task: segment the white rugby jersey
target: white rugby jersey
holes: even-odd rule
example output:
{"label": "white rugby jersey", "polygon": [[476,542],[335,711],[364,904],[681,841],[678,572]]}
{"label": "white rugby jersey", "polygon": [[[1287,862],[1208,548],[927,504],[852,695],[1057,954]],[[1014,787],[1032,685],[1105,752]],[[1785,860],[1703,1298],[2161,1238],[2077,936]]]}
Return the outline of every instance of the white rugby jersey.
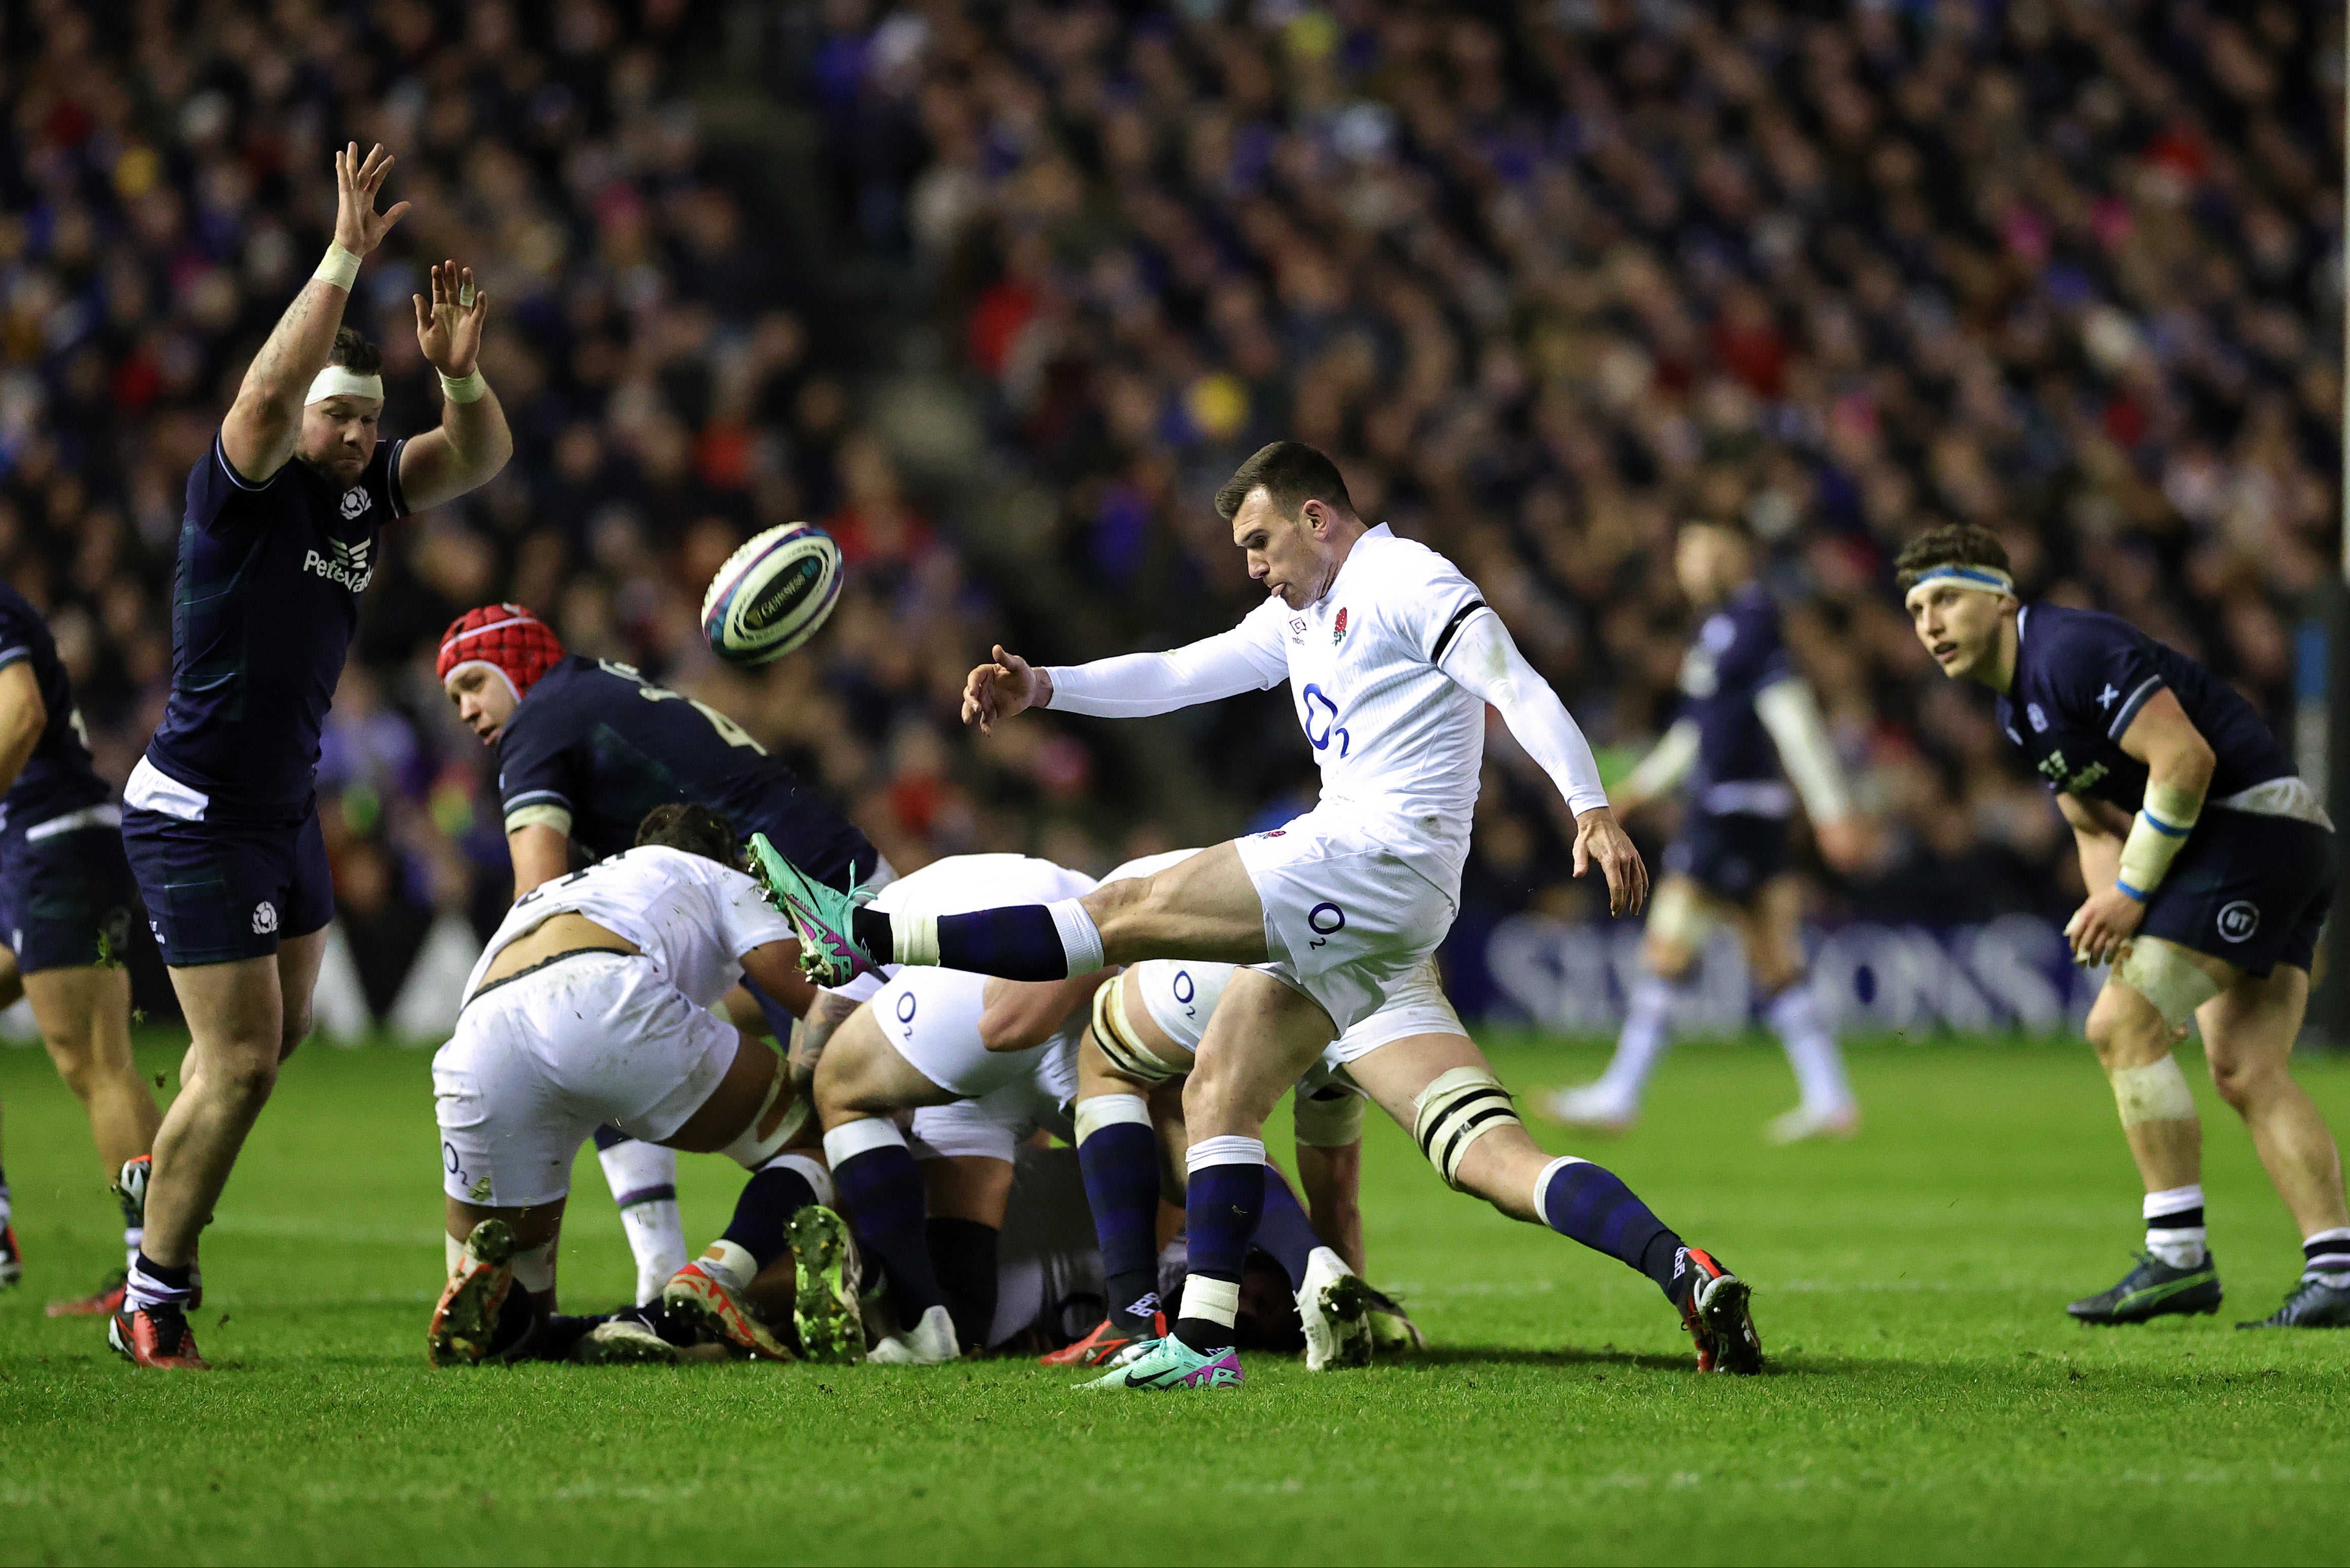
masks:
{"label": "white rugby jersey", "polygon": [[1051,902],[1085,896],[1097,885],[1090,877],[1044,860],[1014,854],[995,853],[947,857],[891,882],[876,896],[870,906],[878,911],[932,916],[965,913],[1008,905]]}
{"label": "white rugby jersey", "polygon": [[[1467,851],[1482,767],[1485,701],[1440,667],[1475,617],[1480,645],[1515,652],[1471,582],[1444,556],[1381,525],[1358,537],[1323,597],[1299,611],[1271,596],[1232,630],[1165,654],[1130,656],[1049,670],[1055,709],[1107,717],[1159,712],[1289,680],[1297,715],[1321,771],[1323,805],[1367,819],[1409,860],[1421,862],[1438,887],[1455,887]],[[1578,735],[1582,766],[1552,771],[1576,813],[1607,804]],[[1479,668],[1461,675],[1491,691],[1509,671]],[[1513,724],[1543,716],[1504,711]]]}
{"label": "white rugby jersey", "polygon": [[741,980],[741,957],[770,942],[797,942],[789,924],[766,900],[750,877],[703,857],[662,846],[641,846],[536,888],[516,900],[469,975],[463,994],[470,1000],[496,954],[558,913],[576,912],[635,944],[655,965],[661,976],[700,1007],[713,1006]]}

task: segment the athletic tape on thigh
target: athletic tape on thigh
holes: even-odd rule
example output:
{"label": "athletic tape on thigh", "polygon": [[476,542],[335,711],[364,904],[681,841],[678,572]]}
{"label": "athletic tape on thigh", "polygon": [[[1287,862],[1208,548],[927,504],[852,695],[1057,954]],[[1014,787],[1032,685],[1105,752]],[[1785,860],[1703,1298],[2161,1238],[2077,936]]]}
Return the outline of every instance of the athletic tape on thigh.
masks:
{"label": "athletic tape on thigh", "polygon": [[2150,1121],[2195,1119],[2197,1114],[2191,1092],[2175,1057],[2167,1054],[2157,1063],[2143,1066],[2111,1070],[2109,1075],[2122,1125],[2126,1127]]}
{"label": "athletic tape on thigh", "polygon": [[1094,1132],[1109,1126],[1129,1124],[1149,1127],[1152,1126],[1146,1101],[1139,1095],[1110,1094],[1078,1100],[1075,1106],[1073,1116],[1076,1143],[1081,1146]]}
{"label": "athletic tape on thigh", "polygon": [[1648,921],[1648,934],[1695,950],[1702,950],[1715,919],[1703,897],[1686,878],[1671,877],[1655,891]]}
{"label": "athletic tape on thigh", "polygon": [[1095,992],[1093,1005],[1093,1034],[1104,1055],[1119,1073],[1149,1085],[1165,1083],[1189,1071],[1189,1064],[1176,1065],[1164,1061],[1135,1037],[1126,1018],[1125,982],[1129,971],[1122,971]]}
{"label": "athletic tape on thigh", "polygon": [[553,1290],[556,1278],[556,1241],[551,1239],[538,1247],[515,1252],[512,1259],[513,1277],[528,1293],[538,1294]]}
{"label": "athletic tape on thigh", "polygon": [[1523,1125],[1514,1110],[1508,1092],[1488,1068],[1463,1066],[1442,1073],[1414,1098],[1414,1134],[1419,1147],[1448,1183],[1458,1187],[1457,1172],[1467,1149],[1480,1137],[1500,1125]]}
{"label": "athletic tape on thigh", "polygon": [[739,1137],[720,1151],[754,1172],[787,1147],[804,1127],[808,1116],[808,1104],[796,1098],[768,1134],[763,1137],[758,1130],[778,1096],[785,1091],[787,1075],[779,1064],[761,1105]]}
{"label": "athletic tape on thigh", "polygon": [[2190,960],[2179,945],[2157,938],[2135,938],[2111,976],[2149,1002],[2173,1030],[2183,1027],[2198,1007],[2219,992],[2219,983]]}
{"label": "athletic tape on thigh", "polygon": [[1309,1090],[1304,1084],[1297,1088],[1293,1103],[1295,1142],[1303,1147],[1336,1149],[1360,1141],[1367,1103],[1361,1095],[1332,1082]]}

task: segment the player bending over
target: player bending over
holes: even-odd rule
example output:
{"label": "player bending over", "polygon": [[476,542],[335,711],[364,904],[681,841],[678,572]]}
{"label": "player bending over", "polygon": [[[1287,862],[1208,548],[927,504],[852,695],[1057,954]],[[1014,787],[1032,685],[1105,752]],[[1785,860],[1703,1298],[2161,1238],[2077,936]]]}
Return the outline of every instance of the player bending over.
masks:
{"label": "player bending over", "polygon": [[[1536,1146],[1512,1107],[1510,1096],[1444,997],[1430,959],[1389,992],[1387,1005],[1346,1031],[1322,1055],[1320,1083],[1300,1085],[1295,1104],[1300,1146],[1359,1146],[1362,1095],[1378,1103],[1414,1139],[1450,1186],[1486,1199],[1508,1217],[1542,1224],[1648,1275],[1678,1310],[1697,1345],[1700,1370],[1759,1371],[1762,1351],[1741,1293],[1709,1314],[1705,1299],[1728,1275],[1707,1252],[1685,1246],[1612,1172],[1574,1157],[1552,1158]],[[1148,1332],[1133,1297],[1133,1271],[1145,1259],[1159,1193],[1158,1152],[1145,1093],[1186,1073],[1237,970],[1227,964],[1149,960],[1119,972],[1097,993],[1081,1065],[1078,1146],[1101,1243],[1113,1314],[1105,1337]],[[1310,1367],[1368,1365],[1375,1353],[1368,1287],[1330,1249],[1319,1249],[1296,1293]],[[1102,1386],[1114,1386],[1125,1374],[1113,1370]]]}
{"label": "player bending over", "polygon": [[504,415],[476,367],[488,299],[453,261],[432,268],[431,300],[413,298],[419,349],[440,372],[445,404],[440,427],[402,441],[379,439],[383,394],[378,350],[341,320],[361,262],[407,209],[373,210],[391,157],[352,145],[335,156],[338,199],[334,244],[253,360],[214,441],[191,472],[175,576],[172,680],[164,717],[125,787],[122,838],[192,1039],[182,1087],[156,1133],[143,1238],[109,1342],[138,1366],[203,1367],[184,1314],[197,1293],[197,1241],[285,1058],[305,1036],[333,901],[313,789],[320,731],[354,631],[381,524],[454,498],[493,479],[513,451]]}
{"label": "player bending over", "polygon": [[[126,1266],[88,1297],[49,1303],[48,1316],[111,1315],[120,1309],[128,1266],[140,1248],[143,1192],[159,1116],[150,1087],[135,1069],[130,1033],[130,992],[124,960],[135,898],[120,833],[120,810],[94,770],[67,674],[44,618],[16,588],[0,582],[0,935],[11,951],[0,957],[0,1007],[24,994],[57,1072],[85,1107],[102,1168],[123,1208]],[[0,1177],[0,1287],[14,1283],[21,1266],[9,1218],[5,1177]]]}
{"label": "player bending over", "polygon": [[[1202,1040],[1186,1093],[1190,1274],[1173,1330],[1128,1369],[1133,1387],[1232,1387],[1243,1378],[1232,1336],[1242,1264],[1266,1203],[1262,1125],[1274,1104],[1344,1030],[1372,1012],[1441,940],[1452,920],[1481,769],[1486,705],[1493,706],[1576,814],[1575,871],[1600,865],[1616,914],[1637,911],[1648,892],[1645,867],[1609,811],[1591,753],[1570,718],[1467,579],[1441,556],[1358,519],[1335,464],[1311,446],[1278,441],[1253,455],[1218,493],[1218,507],[1269,598],[1232,630],[1170,653],[1128,656],[1075,668],[1036,669],[1006,653],[971,674],[963,711],[985,728],[1032,705],[1113,717],[1162,712],[1290,680],[1301,723],[1322,768],[1322,802],[1285,827],[1213,847],[1151,877],[1111,884],[1087,897],[946,916],[871,910],[763,852],[757,862],[824,975],[894,961],[962,969],[1016,980],[1054,981],[1155,957],[1265,966],[1236,972]],[[1744,1285],[1728,1279],[1709,1298],[1725,1314]]]}
{"label": "player bending over", "polygon": [[[835,807],[720,711],[645,680],[631,666],[567,655],[553,630],[521,605],[497,604],[474,608],[451,623],[439,646],[438,676],[463,722],[495,751],[516,897],[569,870],[575,846],[591,861],[627,850],[645,813],[665,802],[693,801],[723,814],[744,833],[762,832],[825,881],[847,889],[863,870],[868,886],[884,886],[892,874],[863,835]],[[638,1264],[639,1302],[653,1300],[687,1258],[675,1198],[676,1153],[599,1127],[598,1151]],[[747,1027],[744,1002],[762,1012],[778,1044],[788,1044],[793,1018],[807,1012],[810,988],[794,975],[792,992],[780,999],[754,989],[729,1007]]]}
{"label": "player bending over", "polygon": [[666,805],[647,815],[636,848],[526,893],[507,914],[467,980],[457,1032],[432,1064],[447,1215],[449,1280],[429,1326],[428,1351],[434,1365],[473,1364],[489,1353],[510,1284],[519,1282],[538,1317],[555,1310],[556,1245],[576,1152],[598,1125],[613,1124],[633,1137],[693,1152],[723,1152],[754,1173],[733,1227],[663,1303],[743,1351],[781,1359],[789,1355],[734,1299],[751,1276],[736,1272],[744,1258],[761,1267],[781,1255],[793,1215],[820,1199],[814,1162],[785,1153],[807,1120],[774,1050],[708,1011],[745,975],[781,983],[797,959],[790,929],[740,869],[731,824],[700,805]]}
{"label": "player bending over", "polygon": [[2147,1251],[2116,1286],[2068,1306],[2085,1323],[2117,1324],[2218,1310],[2223,1293],[2206,1241],[2199,1116],[2171,1049],[2196,1020],[2215,1087],[2245,1121],[2263,1164],[2304,1238],[2304,1272],[2278,1312],[2252,1327],[2350,1326],[2350,1224],[2337,1147],[2318,1111],[2288,1071],[2305,1009],[2314,946],[2334,889],[2333,826],[2257,712],[2205,669],[2113,616],[2018,600],[2001,542],[1981,527],[1950,524],[1919,535],[1898,557],[1898,580],[1918,638],[1948,677],[1972,679],[1997,692],[1999,725],[2042,773],[2075,836],[2087,897],[2065,929],[2078,962],[2115,965],[2088,1017],[2086,1033],[2111,1081],[2124,1130],[2144,1181]]}
{"label": "player bending over", "polygon": [[1799,1085],[1800,1104],[1770,1124],[1774,1143],[1854,1133],[1859,1115],[1836,1044],[1807,985],[1800,932],[1802,884],[1787,871],[1787,819],[1800,795],[1825,857],[1841,868],[1858,866],[1866,848],[1813,693],[1785,655],[1778,607],[1759,578],[1752,540],[1736,524],[1701,522],[1683,525],[1676,544],[1675,572],[1689,601],[1708,612],[1680,670],[1683,709],[1663,739],[1617,790],[1615,803],[1625,815],[1679,785],[1684,802],[1679,835],[1668,849],[1641,950],[1645,976],[1636,988],[1616,1054],[1598,1081],[1553,1095],[1545,1108],[1569,1126],[1617,1134],[1635,1120],[1644,1088],[1667,1046],[1673,1002],[1700,958],[1711,926],[1726,920],[1737,933],[1766,1018],[1783,1044]]}

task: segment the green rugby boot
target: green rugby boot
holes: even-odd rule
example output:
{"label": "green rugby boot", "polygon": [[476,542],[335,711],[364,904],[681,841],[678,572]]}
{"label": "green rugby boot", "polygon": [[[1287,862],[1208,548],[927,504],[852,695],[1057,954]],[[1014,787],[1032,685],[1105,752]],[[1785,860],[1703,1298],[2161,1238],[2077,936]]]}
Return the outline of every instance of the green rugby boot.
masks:
{"label": "green rugby boot", "polygon": [[855,881],[855,867],[850,870],[852,887],[845,893],[805,874],[783,857],[763,833],[754,833],[747,843],[751,872],[770,902],[789,921],[803,948],[800,964],[808,980],[834,988],[858,975],[879,968],[856,940],[854,914],[874,893]]}
{"label": "green rugby boot", "polygon": [[1237,1388],[1244,1384],[1244,1373],[1234,1350],[1226,1349],[1211,1356],[1196,1352],[1171,1334],[1145,1343],[1141,1352],[1130,1361],[1098,1378],[1076,1386],[1078,1389],[1109,1391],[1152,1391]]}
{"label": "green rugby boot", "polygon": [[865,1358],[865,1340],[859,1303],[860,1268],[849,1229],[840,1214],[820,1205],[799,1209],[790,1219],[787,1233],[795,1262],[795,1286],[794,1318],[804,1357],[815,1362],[853,1364]]}
{"label": "green rugby boot", "polygon": [[2208,1251],[2202,1264],[2191,1269],[2175,1268],[2150,1253],[2137,1254],[2138,1262],[2118,1283],[2103,1293],[2071,1303],[2066,1309],[2074,1319],[2087,1324],[2112,1325],[2143,1323],[2162,1315],[2215,1314],[2224,1297],[2214,1260]]}
{"label": "green rugby boot", "polygon": [[2334,1284],[2319,1275],[2303,1275],[2290,1293],[2278,1311],[2264,1320],[2238,1323],[2238,1329],[2290,1328],[2350,1328],[2350,1287]]}

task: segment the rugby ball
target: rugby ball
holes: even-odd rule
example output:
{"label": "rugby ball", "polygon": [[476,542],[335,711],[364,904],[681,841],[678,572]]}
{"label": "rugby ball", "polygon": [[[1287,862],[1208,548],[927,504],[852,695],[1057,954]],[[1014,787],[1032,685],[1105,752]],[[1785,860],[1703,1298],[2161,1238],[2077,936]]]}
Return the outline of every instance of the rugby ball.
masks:
{"label": "rugby ball", "polygon": [[709,585],[702,608],[702,630],[711,648],[723,659],[740,666],[756,666],[775,660],[803,646],[823,624],[834,607],[840,586],[842,561],[838,545],[824,531],[803,522],[770,528],[746,542],[728,558]]}

